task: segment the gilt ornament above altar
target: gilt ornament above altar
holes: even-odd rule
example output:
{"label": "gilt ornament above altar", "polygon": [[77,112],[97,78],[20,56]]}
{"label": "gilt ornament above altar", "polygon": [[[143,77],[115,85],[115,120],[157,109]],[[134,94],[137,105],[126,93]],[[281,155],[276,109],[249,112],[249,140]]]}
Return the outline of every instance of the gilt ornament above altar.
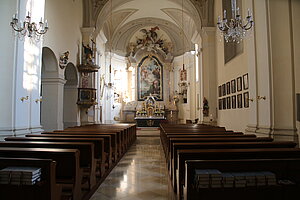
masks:
{"label": "gilt ornament above altar", "polygon": [[171,55],[173,51],[173,47],[172,43],[169,38],[167,38],[163,32],[162,32],[158,26],[154,26],[156,27],[149,28],[145,28],[141,29],[135,37],[130,42],[128,46],[128,55],[126,56],[130,56],[134,57],[136,53],[140,50],[143,50],[157,54],[164,55],[162,56],[166,57]]}

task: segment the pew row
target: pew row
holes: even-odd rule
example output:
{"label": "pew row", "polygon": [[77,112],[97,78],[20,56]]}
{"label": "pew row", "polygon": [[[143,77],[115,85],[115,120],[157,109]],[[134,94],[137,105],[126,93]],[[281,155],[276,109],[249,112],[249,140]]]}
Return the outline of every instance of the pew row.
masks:
{"label": "pew row", "polygon": [[21,200],[19,199],[26,200],[61,200],[61,194],[62,186],[59,184],[57,184],[56,177],[56,162],[51,159],[24,158],[18,158],[0,157],[0,169],[7,167],[15,166],[20,167],[20,166],[24,167],[36,167],[41,168],[41,180],[37,184],[31,185],[18,185],[4,184],[0,184],[0,193],[1,199],[6,200]]}
{"label": "pew row", "polygon": [[[185,160],[185,169],[184,196],[184,200],[208,199],[212,200],[225,199],[238,200],[242,198],[244,200],[264,200],[268,199],[277,200],[289,200],[296,197],[300,188],[300,159],[296,158],[292,158],[288,159],[247,159],[225,160]],[[221,185],[212,185],[212,184],[207,187],[207,185],[199,186],[196,181],[195,170],[205,170],[208,169],[217,169],[224,175],[221,179]],[[274,182],[269,180],[258,178],[254,178],[252,174],[256,172],[270,172],[276,175],[276,178]],[[230,176],[233,173],[239,173],[237,178]],[[246,177],[241,176],[246,172],[249,176],[245,182]],[[237,184],[242,181],[244,182],[242,185]],[[226,177],[225,173],[230,174]]]}

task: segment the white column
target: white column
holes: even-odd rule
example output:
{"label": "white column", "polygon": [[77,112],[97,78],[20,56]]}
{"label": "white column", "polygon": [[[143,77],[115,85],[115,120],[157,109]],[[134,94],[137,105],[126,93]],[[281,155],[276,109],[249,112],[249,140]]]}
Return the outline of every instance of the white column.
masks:
{"label": "white column", "polygon": [[294,75],[295,69],[293,57],[293,48],[291,8],[291,1],[268,1],[269,11],[270,37],[270,43],[269,48],[270,48],[272,71],[271,70],[273,92],[272,95],[272,105],[273,109],[272,116],[272,120],[274,132],[273,132],[275,139],[293,140],[296,134],[295,104],[295,84]]}
{"label": "white column", "polygon": [[[63,79],[59,78],[44,78],[42,82],[43,87],[43,91],[49,91],[42,94],[44,100],[43,100],[41,108],[43,113],[47,114],[43,115],[41,120],[42,122],[43,127],[45,131],[60,130],[64,129],[63,122],[63,98],[64,84],[67,82]],[[47,108],[46,106],[42,105],[47,105]]]}
{"label": "white column", "polygon": [[[217,75],[216,66],[216,61],[215,40],[215,36],[216,28],[214,27],[203,27],[202,30],[202,73],[200,77],[202,77],[203,96],[201,98],[201,104],[203,104],[202,102],[204,97],[208,100],[209,110],[209,115],[213,115],[212,116],[214,120],[216,119],[217,99],[217,90],[216,73]],[[207,122],[210,120],[209,117],[204,117],[202,122]],[[203,109],[203,105],[201,105],[202,110]]]}

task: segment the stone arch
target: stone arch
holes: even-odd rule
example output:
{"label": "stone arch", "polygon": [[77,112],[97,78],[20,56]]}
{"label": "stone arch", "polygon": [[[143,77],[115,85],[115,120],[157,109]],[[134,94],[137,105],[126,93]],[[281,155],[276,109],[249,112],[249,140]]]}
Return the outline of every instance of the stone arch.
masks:
{"label": "stone arch", "polygon": [[74,64],[70,62],[71,63],[68,63],[65,69],[64,75],[65,77],[66,83],[64,86],[64,91],[63,112],[63,116],[64,128],[70,127],[72,126],[79,125],[79,120],[80,122],[79,115],[79,110],[77,104],[76,105],[78,93],[77,89],[79,84],[79,77],[77,69]]}
{"label": "stone arch", "polygon": [[43,47],[42,52],[42,59],[41,82],[41,94],[42,98],[41,107],[41,124],[45,131],[49,131],[61,129],[63,128],[63,87],[65,83],[65,80],[59,76],[59,70],[58,61],[56,57],[54,52],[48,47]]}

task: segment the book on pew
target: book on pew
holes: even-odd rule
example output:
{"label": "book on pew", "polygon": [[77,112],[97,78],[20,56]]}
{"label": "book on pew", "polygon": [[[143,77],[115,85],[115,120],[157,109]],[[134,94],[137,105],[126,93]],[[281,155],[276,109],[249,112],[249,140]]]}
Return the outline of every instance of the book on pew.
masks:
{"label": "book on pew", "polygon": [[21,185],[31,185],[35,184],[39,181],[41,180],[41,168],[31,167],[7,167],[5,168],[0,170],[0,184],[4,184]]}
{"label": "book on pew", "polygon": [[201,170],[203,169],[199,170],[195,170],[195,186],[197,189],[206,188],[234,188],[232,187],[241,188],[245,187],[268,186],[272,186],[277,184],[277,180],[275,174],[269,171],[265,171],[243,172],[227,172],[223,173],[217,170],[213,169],[207,169]]}

